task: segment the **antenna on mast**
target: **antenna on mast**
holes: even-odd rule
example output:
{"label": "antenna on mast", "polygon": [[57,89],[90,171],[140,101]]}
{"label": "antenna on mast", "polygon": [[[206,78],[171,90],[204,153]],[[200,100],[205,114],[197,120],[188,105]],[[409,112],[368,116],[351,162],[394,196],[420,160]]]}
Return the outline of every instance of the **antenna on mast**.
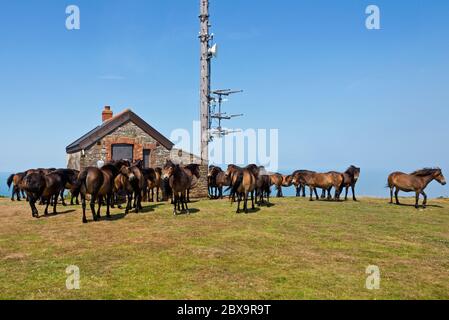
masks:
{"label": "antenna on mast", "polygon": [[[234,133],[239,131],[235,130],[229,130],[223,129],[222,124],[222,120],[230,120],[237,117],[243,116],[243,114],[237,114],[229,115],[225,112],[222,112],[222,106],[223,102],[228,102],[228,97],[234,94],[240,93],[244,92],[241,90],[221,89],[223,90],[217,90],[213,91],[211,99],[212,105],[210,116],[209,128],[211,129],[211,135],[210,140],[213,140],[213,136],[220,138],[229,134]],[[218,126],[215,128],[212,127],[212,119],[218,120]],[[218,111],[215,110],[218,103]]]}

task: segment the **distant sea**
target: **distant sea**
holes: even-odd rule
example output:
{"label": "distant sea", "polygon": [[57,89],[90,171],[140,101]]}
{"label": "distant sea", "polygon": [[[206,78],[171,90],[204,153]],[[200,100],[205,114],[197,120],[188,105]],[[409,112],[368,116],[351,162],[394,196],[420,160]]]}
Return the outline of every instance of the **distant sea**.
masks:
{"label": "distant sea", "polygon": [[[368,196],[384,198],[389,198],[389,191],[386,187],[387,179],[389,172],[372,170],[370,171],[362,171],[361,175],[356,188],[356,193],[361,196]],[[449,187],[441,185],[435,181],[433,181],[426,190],[426,192],[430,198],[445,197],[449,197]],[[6,181],[10,174],[6,173],[0,173],[0,196],[10,196],[11,192],[6,185]],[[284,188],[283,192],[285,196],[295,196],[295,191],[293,187],[291,188]],[[286,174],[292,172],[288,170],[282,170],[279,172]],[[307,190],[307,195],[309,195],[309,190]],[[408,194],[402,193],[400,195],[406,195]],[[411,193],[407,195],[414,196]]]}

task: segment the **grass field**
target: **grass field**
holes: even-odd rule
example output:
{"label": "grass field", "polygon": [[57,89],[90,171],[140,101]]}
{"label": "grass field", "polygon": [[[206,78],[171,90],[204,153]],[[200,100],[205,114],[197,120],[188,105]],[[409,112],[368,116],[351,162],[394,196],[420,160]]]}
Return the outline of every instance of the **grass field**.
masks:
{"label": "grass field", "polygon": [[[60,215],[33,219],[26,203],[13,203],[6,199],[0,199],[0,298],[5,299],[449,299],[449,200],[431,200],[429,209],[419,211],[409,206],[391,206],[385,200],[364,198],[358,203],[310,202],[305,199],[273,199],[274,206],[246,215],[237,215],[228,201],[202,201],[190,204],[196,212],[189,216],[172,216],[172,206],[164,204],[150,205],[143,214],[123,216],[120,210],[113,211],[113,219],[82,225],[79,207],[59,207]],[[69,264],[79,266],[81,274],[81,290],[66,290],[66,268]],[[379,266],[381,274],[380,290],[365,289],[366,268],[370,265]],[[402,200],[411,205],[413,199]]]}

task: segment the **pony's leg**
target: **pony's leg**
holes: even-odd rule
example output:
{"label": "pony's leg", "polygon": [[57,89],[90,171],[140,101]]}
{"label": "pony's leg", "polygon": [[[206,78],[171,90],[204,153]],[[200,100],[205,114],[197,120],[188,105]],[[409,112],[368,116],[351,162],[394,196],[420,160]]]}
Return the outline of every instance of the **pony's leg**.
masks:
{"label": "pony's leg", "polygon": [[18,200],[20,202],[21,201],[20,190],[18,186],[16,189],[17,202]]}
{"label": "pony's leg", "polygon": [[50,198],[47,198],[46,203],[46,207],[44,213],[44,215],[48,215],[48,208],[50,204],[52,201],[51,202],[52,197],[48,197]]}
{"label": "pony's leg", "polygon": [[127,197],[127,202],[125,212],[125,214],[128,214],[131,209],[132,203],[132,193],[128,193],[126,199]]}
{"label": "pony's leg", "polygon": [[178,197],[177,193],[173,192],[173,200],[174,210],[173,212],[176,217],[177,214],[177,203]]}
{"label": "pony's leg", "polygon": [[107,194],[106,199],[106,205],[107,207],[106,214],[109,219],[111,215],[110,214],[110,207],[112,200],[112,194]]}
{"label": "pony's leg", "polygon": [[[98,216],[97,218],[95,207],[95,203],[97,198],[97,194],[92,194],[91,197],[90,205],[91,211],[93,218],[94,221],[98,221]],[[98,198],[99,206],[101,206],[101,202]]]}
{"label": "pony's leg", "polygon": [[160,189],[158,186],[156,189],[156,202],[159,202],[160,196],[159,198]]}
{"label": "pony's leg", "polygon": [[355,186],[353,183],[351,186],[353,197],[353,201],[358,201],[356,197],[355,190]]}
{"label": "pony's leg", "polygon": [[254,191],[252,191],[251,194],[252,210],[256,209],[255,208],[254,197]]}
{"label": "pony's leg", "polygon": [[67,206],[66,202],[65,204],[64,194],[64,190],[61,190],[60,195],[62,203],[63,206]]}
{"label": "pony's leg", "polygon": [[314,188],[310,186],[309,188],[310,190],[310,201],[313,201],[313,194]]}
{"label": "pony's leg", "polygon": [[14,185],[11,196],[11,201],[15,201],[15,197],[14,199],[16,191],[15,188],[15,187]]}
{"label": "pony's leg", "polygon": [[86,199],[85,195],[81,194],[81,199],[83,214],[83,223],[87,223],[86,214]]}
{"label": "pony's leg", "polygon": [[236,213],[239,214],[240,212],[240,207],[241,197],[239,194],[237,198],[238,206],[237,204],[237,209]]}
{"label": "pony's leg", "polygon": [[325,199],[326,197],[326,189],[323,188],[322,190],[321,199]]}
{"label": "pony's leg", "polygon": [[424,198],[423,203],[423,208],[425,209],[427,205],[427,196],[425,192],[423,191],[420,193],[422,194]]}
{"label": "pony's leg", "polygon": [[245,213],[248,213],[248,199],[249,197],[247,192],[244,192],[244,209]]}
{"label": "pony's leg", "polygon": [[56,193],[55,196],[55,200],[53,206],[53,214],[57,214],[57,205],[58,201],[57,201],[59,193]]}
{"label": "pony's leg", "polygon": [[419,207],[419,198],[420,192],[416,192],[416,197],[415,197],[416,199],[415,204],[415,208],[418,209]]}
{"label": "pony's leg", "polygon": [[399,190],[400,189],[396,188],[395,193],[396,204],[398,204],[399,206],[400,203],[398,198]]}
{"label": "pony's leg", "polygon": [[314,186],[314,191],[316,198],[316,200],[319,200],[319,197],[317,192],[317,188],[315,187]]}
{"label": "pony's leg", "polygon": [[393,189],[395,188],[391,187],[390,188],[390,204],[393,204],[393,194],[394,190]]}
{"label": "pony's leg", "polygon": [[346,189],[345,192],[345,201],[349,200],[348,199],[348,196],[349,188],[347,185],[345,188]]}
{"label": "pony's leg", "polygon": [[188,201],[186,201],[185,197],[185,193],[183,196],[184,196],[185,204],[185,209],[187,214],[189,215],[190,214],[188,206]]}
{"label": "pony's leg", "polygon": [[98,208],[97,215],[98,219],[101,219],[101,207],[104,203],[104,198],[103,196],[99,196],[98,199]]}

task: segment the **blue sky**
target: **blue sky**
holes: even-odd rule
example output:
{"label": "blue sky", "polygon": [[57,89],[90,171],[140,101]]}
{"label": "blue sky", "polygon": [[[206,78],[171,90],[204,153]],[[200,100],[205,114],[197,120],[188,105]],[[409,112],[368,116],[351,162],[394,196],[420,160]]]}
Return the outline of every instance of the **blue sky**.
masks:
{"label": "blue sky", "polygon": [[[234,97],[227,107],[228,112],[244,112],[246,116],[233,122],[233,126],[240,128],[280,128],[280,168],[307,168],[319,170],[344,169],[351,163],[369,170],[410,170],[425,166],[440,166],[447,172],[449,168],[448,128],[449,110],[449,1],[279,0],[211,0],[213,31],[220,46],[219,58],[214,61],[213,88],[244,88],[245,93]],[[18,171],[32,167],[61,167],[65,165],[65,146],[100,123],[101,106],[111,105],[116,112],[129,107],[167,136],[176,128],[191,128],[193,120],[198,119],[199,94],[198,23],[199,1],[114,0],[32,1],[1,1],[0,20],[0,107],[2,112],[0,172]],[[374,3],[381,8],[381,30],[371,32],[365,28],[365,7]],[[65,7],[71,4],[79,5],[81,12],[81,31],[68,31],[65,27]]]}

